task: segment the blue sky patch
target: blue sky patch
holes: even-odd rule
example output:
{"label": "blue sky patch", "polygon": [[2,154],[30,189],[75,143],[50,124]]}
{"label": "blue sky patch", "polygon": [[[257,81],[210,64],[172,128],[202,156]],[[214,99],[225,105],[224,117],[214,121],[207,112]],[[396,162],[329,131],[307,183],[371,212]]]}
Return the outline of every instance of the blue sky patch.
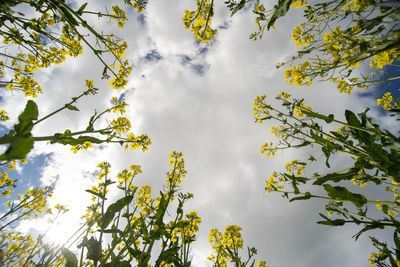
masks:
{"label": "blue sky patch", "polygon": [[162,59],[162,57],[157,50],[154,49],[152,50],[148,53],[147,53],[145,57],[144,57],[146,61],[152,62],[156,62]]}
{"label": "blue sky patch", "polygon": [[137,20],[140,25],[145,25],[146,23],[146,19],[144,15],[145,14],[138,14],[137,19]]}

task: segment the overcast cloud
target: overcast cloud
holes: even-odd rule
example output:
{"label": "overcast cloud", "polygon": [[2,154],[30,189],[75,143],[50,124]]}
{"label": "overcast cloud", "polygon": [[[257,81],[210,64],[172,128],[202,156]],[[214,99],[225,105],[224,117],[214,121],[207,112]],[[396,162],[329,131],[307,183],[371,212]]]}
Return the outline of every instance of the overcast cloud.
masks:
{"label": "overcast cloud", "polygon": [[[128,44],[128,56],[134,67],[133,74],[124,92],[111,89],[104,80],[99,79],[102,69],[90,52],[37,75],[44,89],[44,94],[36,98],[42,116],[63,105],[72,97],[82,93],[85,79],[93,79],[101,91],[98,95],[85,99],[78,104],[81,112],[66,111],[36,129],[35,135],[44,135],[67,129],[76,130],[86,127],[88,116],[108,105],[111,97],[124,93],[129,106],[127,116],[131,120],[135,134],[145,133],[153,140],[149,151],[124,151],[117,145],[100,146],[73,154],[69,147],[60,145],[36,144],[32,156],[47,155],[38,178],[45,185],[55,183],[53,203],[65,203],[71,210],[64,221],[50,231],[51,235],[67,234],[75,229],[90,197],[84,190],[96,182],[93,172],[100,161],[111,162],[113,175],[132,164],[141,164],[143,171],[135,183],[153,185],[153,192],[157,192],[164,182],[169,154],[174,150],[184,152],[188,175],[182,185],[184,190],[193,193],[195,198],[186,204],[188,209],[196,210],[202,218],[198,239],[193,248],[193,266],[211,266],[205,258],[211,254],[208,238],[209,229],[216,227],[221,231],[229,224],[242,226],[245,245],[258,248],[257,259],[265,259],[270,267],[308,266],[366,266],[372,248],[367,234],[356,242],[351,238],[358,230],[352,227],[332,228],[315,224],[319,219],[318,212],[323,212],[325,202],[311,201],[289,203],[278,194],[266,194],[263,181],[273,173],[283,169],[284,163],[307,155],[301,151],[286,151],[268,160],[260,154],[260,146],[268,140],[273,140],[270,134],[270,122],[260,125],[254,123],[252,104],[256,96],[265,94],[272,98],[283,89],[295,96],[304,98],[315,110],[343,117],[344,110],[349,108],[359,113],[369,106],[373,106],[377,100],[340,94],[330,83],[315,83],[307,88],[290,87],[284,80],[282,70],[276,70],[275,64],[286,59],[295,52],[296,47],[290,39],[291,29],[299,22],[300,16],[292,11],[275,25],[277,30],[266,33],[263,40],[252,42],[248,37],[256,28],[250,10],[242,11],[231,18],[222,1],[217,1],[214,21],[219,28],[216,40],[210,45],[196,43],[191,32],[185,30],[182,22],[183,10],[193,8],[193,1],[173,1],[151,0],[144,15],[129,12],[130,19],[124,29],[117,33],[125,38]],[[17,95],[10,97],[10,93],[2,91],[2,106],[16,119],[26,100]],[[32,228],[40,229],[43,224],[40,220],[34,224],[20,226],[25,230]],[[101,29],[108,29],[109,25],[101,25],[97,18],[92,21]],[[98,8],[103,8],[102,3],[96,3]],[[375,110],[370,115],[380,116]]]}

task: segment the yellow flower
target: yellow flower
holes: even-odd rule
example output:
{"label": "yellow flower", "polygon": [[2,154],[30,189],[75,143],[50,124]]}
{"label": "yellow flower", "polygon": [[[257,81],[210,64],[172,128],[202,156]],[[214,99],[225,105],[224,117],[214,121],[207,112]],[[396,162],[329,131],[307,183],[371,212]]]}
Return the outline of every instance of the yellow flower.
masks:
{"label": "yellow flower", "polygon": [[261,146],[261,154],[263,154],[265,153],[267,158],[268,158],[275,155],[278,149],[277,146],[274,146],[273,142],[268,143],[268,142]]}
{"label": "yellow flower", "polygon": [[8,189],[2,192],[2,197],[9,196],[11,194],[12,190],[11,188]]}
{"label": "yellow flower", "polygon": [[10,119],[9,116],[5,115],[8,113],[4,110],[0,110],[0,121],[3,122],[4,122]]}
{"label": "yellow flower", "polygon": [[148,0],[136,0],[131,3],[132,7],[136,8],[137,9],[137,13],[144,12],[147,2],[146,1]]}
{"label": "yellow flower", "polygon": [[291,96],[291,95],[282,90],[282,92],[277,95],[277,98],[280,99],[288,100]]}
{"label": "yellow flower", "polygon": [[291,37],[295,44],[299,47],[303,46],[306,47],[310,44],[310,42],[314,40],[315,35],[311,35],[307,32],[304,32],[303,34],[303,29],[305,26],[305,24],[304,23],[299,26],[297,26],[295,27],[292,35],[291,36]]}
{"label": "yellow flower", "polygon": [[53,207],[61,213],[65,213],[69,211],[70,210],[63,205],[57,204]]}
{"label": "yellow flower", "polygon": [[94,83],[93,80],[85,80],[85,82],[86,86],[90,89],[94,87]]}
{"label": "yellow flower", "polygon": [[202,42],[206,42],[210,43],[216,34],[217,30],[210,27],[212,21],[213,11],[213,4],[208,0],[197,0],[197,7],[196,11],[184,10],[185,14],[182,20],[184,24],[186,29],[190,29],[194,34],[196,39]]}
{"label": "yellow flower", "polygon": [[383,98],[378,98],[377,101],[377,105],[382,105],[384,110],[390,110],[392,109],[392,105],[391,103],[393,102],[393,98],[390,92],[388,92],[384,94],[385,95],[381,97]]}
{"label": "yellow flower", "polygon": [[114,130],[120,134],[125,133],[129,131],[131,127],[131,124],[129,120],[125,117],[120,117],[118,118],[113,120],[111,124],[113,129]]}
{"label": "yellow flower", "polygon": [[83,144],[79,144],[77,145],[71,146],[71,149],[70,150],[74,152],[72,153],[77,153],[77,151],[82,150],[86,150],[91,147],[93,147],[93,144],[91,142],[87,141],[86,140]]}
{"label": "yellow flower", "polygon": [[124,25],[128,19],[127,18],[124,11],[123,10],[118,7],[120,6],[114,5],[116,6],[112,6],[112,8],[115,13],[111,15],[111,18],[117,20],[118,24],[118,27],[123,28]]}
{"label": "yellow flower", "polygon": [[294,175],[298,176],[302,175],[302,173],[306,166],[305,163],[299,162],[299,160],[292,160],[294,161],[285,164],[285,167],[287,171],[290,175]]}
{"label": "yellow flower", "polygon": [[297,9],[297,8],[306,6],[308,5],[306,1],[304,0],[294,0],[290,6],[291,7],[293,7]]}

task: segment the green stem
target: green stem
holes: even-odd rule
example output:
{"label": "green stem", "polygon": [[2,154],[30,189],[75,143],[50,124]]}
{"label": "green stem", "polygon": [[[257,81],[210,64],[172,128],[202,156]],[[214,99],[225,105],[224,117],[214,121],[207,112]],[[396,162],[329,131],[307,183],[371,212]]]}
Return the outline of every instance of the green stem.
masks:
{"label": "green stem", "polygon": [[[81,131],[65,134],[65,135],[69,137],[72,136],[83,134],[87,134],[98,133],[102,131],[105,131],[113,129],[111,128],[103,128],[105,129],[95,130],[87,130]],[[36,137],[32,137],[35,142],[38,141],[49,141],[54,139],[55,138],[54,134],[53,136],[48,136]]]}
{"label": "green stem", "polygon": [[[384,205],[385,204],[394,207],[400,207],[398,203],[390,201],[374,201],[368,200],[367,199],[366,204],[380,205]],[[329,197],[322,196],[316,195],[312,195],[309,197],[314,198],[321,199],[334,202],[345,203],[354,203],[349,200],[334,199]],[[305,196],[305,193],[296,193],[289,191],[278,190],[274,190],[274,191],[282,193],[286,193],[290,194],[299,195]]]}
{"label": "green stem", "polygon": [[70,105],[76,102],[82,97],[87,94],[86,91],[77,97],[72,99],[72,101],[66,104],[62,107],[58,109],[44,117],[38,120],[34,123],[32,124],[35,125],[48,118],[63,110],[67,108],[67,105]]}

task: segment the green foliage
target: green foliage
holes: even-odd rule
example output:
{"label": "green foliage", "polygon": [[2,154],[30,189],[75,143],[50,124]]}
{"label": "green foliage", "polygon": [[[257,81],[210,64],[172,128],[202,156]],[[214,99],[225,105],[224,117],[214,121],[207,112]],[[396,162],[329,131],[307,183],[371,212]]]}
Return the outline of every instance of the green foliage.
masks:
{"label": "green foliage", "polygon": [[289,9],[291,5],[293,0],[279,0],[278,4],[274,6],[274,10],[267,23],[267,30],[269,30],[274,24],[276,20],[280,17],[285,16]]}
{"label": "green foliage", "polygon": [[65,258],[66,259],[66,263],[65,266],[68,267],[76,267],[78,263],[77,259],[73,253],[68,249],[66,248],[62,248],[62,254]]}
{"label": "green foliage", "polygon": [[0,161],[5,160],[10,161],[16,159],[24,159],[25,157],[33,147],[34,140],[31,136],[31,131],[33,127],[33,120],[37,120],[38,116],[38,109],[36,104],[31,99],[27,103],[25,108],[18,118],[20,122],[14,126],[14,130],[10,130],[9,134],[5,135],[0,138],[0,144],[9,144],[8,149],[0,157]]}
{"label": "green foliage", "polygon": [[[309,146],[316,146],[321,148],[321,154],[317,156],[310,156],[307,163],[296,159],[286,164],[286,173],[274,173],[265,184],[267,192],[276,191],[282,193],[283,197],[287,198],[291,195],[295,196],[289,201],[316,199],[329,201],[325,208],[329,216],[321,215],[324,220],[317,223],[332,226],[340,226],[351,223],[361,225],[361,230],[354,236],[357,240],[361,234],[374,229],[393,229],[396,237],[400,228],[399,218],[400,214],[399,174],[400,158],[399,154],[400,140],[387,130],[381,129],[379,125],[373,123],[367,115],[368,110],[357,115],[349,110],[345,111],[346,122],[335,120],[333,115],[326,116],[315,111],[311,111],[311,107],[305,105],[303,100],[291,99],[289,94],[282,92],[275,98],[281,102],[283,109],[278,109],[265,102],[266,96],[258,97],[254,103],[254,113],[257,121],[262,123],[266,120],[274,120],[281,124],[270,131],[279,139],[277,144],[269,142],[262,146],[262,152],[269,156],[273,155],[279,150]],[[339,170],[326,170],[326,175],[315,174],[311,177],[302,176],[307,165],[325,158],[325,165],[330,169],[330,157],[339,153],[349,165]],[[378,266],[391,266],[383,262],[388,260],[397,264],[400,260],[400,255],[389,249],[373,238],[373,244],[380,250],[380,254],[372,254],[370,261]],[[370,198],[362,188],[372,183],[386,191],[393,192],[393,199],[382,200]],[[375,205],[381,212],[380,216],[367,214],[367,206]],[[321,192],[320,187],[325,191],[326,195],[304,191],[299,185],[308,185],[307,190]],[[349,186],[348,181],[361,187],[361,193],[355,192]],[[339,127],[334,131],[324,129],[329,125]],[[396,250],[400,248],[396,245]]]}
{"label": "green foliage", "polygon": [[126,206],[131,203],[133,199],[133,195],[129,195],[120,199],[114,203],[110,205],[104,215],[102,216],[100,222],[99,220],[99,225],[102,230],[103,230],[111,223],[114,218],[115,214],[119,212]]}

